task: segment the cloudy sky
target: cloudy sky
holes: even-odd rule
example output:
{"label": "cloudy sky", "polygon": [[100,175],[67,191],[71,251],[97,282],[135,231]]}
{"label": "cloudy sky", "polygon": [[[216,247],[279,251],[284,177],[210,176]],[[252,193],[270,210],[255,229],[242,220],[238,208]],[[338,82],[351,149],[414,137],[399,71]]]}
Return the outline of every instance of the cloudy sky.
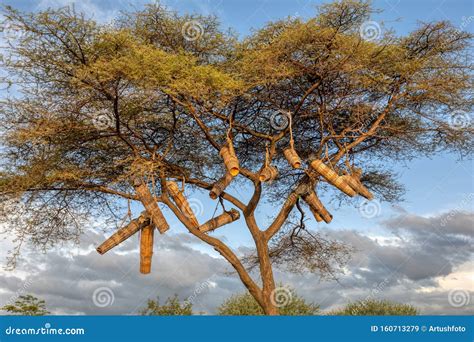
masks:
{"label": "cloudy sky", "polygon": [[[330,225],[311,223],[311,227],[328,236],[350,244],[357,250],[338,281],[322,281],[315,275],[297,275],[276,271],[276,281],[296,288],[298,293],[328,311],[342,306],[349,301],[368,298],[382,298],[413,304],[425,314],[473,314],[474,264],[472,260],[474,236],[473,177],[473,161],[459,161],[451,155],[442,155],[432,159],[423,158],[395,167],[407,190],[405,201],[395,206],[376,203],[371,209],[374,215],[362,215],[356,204],[336,209],[331,203],[327,205],[336,217]],[[197,311],[212,314],[223,300],[233,294],[244,290],[238,278],[218,255],[195,239],[170,217],[171,233],[156,237],[152,273],[146,276],[139,274],[138,238],[134,237],[119,247],[102,256],[97,254],[95,247],[107,237],[100,229],[91,228],[83,235],[79,244],[60,246],[45,253],[33,250],[26,246],[19,264],[14,271],[0,270],[0,306],[13,300],[20,294],[31,293],[46,300],[49,308],[54,314],[136,314],[146,303],[147,299],[158,296],[163,299],[176,294],[183,300],[190,300]],[[308,17],[312,14],[315,1],[278,1],[168,0],[166,4],[181,12],[215,13],[221,18],[223,25],[235,28],[242,35],[248,34],[252,27],[259,27],[268,21],[286,16]],[[384,9],[384,13],[373,17],[377,21],[395,29],[402,34],[414,28],[417,21],[450,20],[458,27],[471,32],[474,26],[474,4],[469,0],[452,2],[436,0],[411,1],[407,0],[374,1],[376,7]],[[85,0],[77,3],[75,7],[101,21],[110,21],[120,10],[143,6],[143,1],[113,1]],[[217,232],[237,252],[251,246],[251,239],[243,226],[236,223]],[[23,9],[34,10],[71,4],[66,0],[16,0],[0,2]],[[200,220],[204,221],[209,213],[205,208],[215,208],[205,194],[194,194],[192,198]],[[258,210],[258,219],[263,225],[274,210],[266,204]],[[8,235],[0,244],[0,263],[5,264],[6,252],[11,245]],[[245,196],[245,189],[234,189],[231,190]]]}

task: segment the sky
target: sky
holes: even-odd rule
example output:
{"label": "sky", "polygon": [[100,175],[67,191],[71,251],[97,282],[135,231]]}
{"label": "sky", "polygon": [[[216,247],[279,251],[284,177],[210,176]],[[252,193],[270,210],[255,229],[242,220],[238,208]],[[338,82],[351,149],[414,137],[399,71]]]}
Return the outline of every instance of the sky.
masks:
{"label": "sky", "polygon": [[[297,275],[277,270],[276,281],[293,287],[305,298],[321,305],[322,310],[329,311],[342,306],[349,301],[368,298],[381,298],[413,304],[426,314],[473,314],[474,265],[472,258],[474,237],[473,176],[473,160],[459,160],[455,155],[443,154],[431,159],[423,157],[393,166],[406,190],[404,201],[393,205],[376,201],[361,211],[360,200],[338,209],[334,202],[326,205],[335,216],[330,225],[311,223],[312,227],[325,235],[351,244],[357,250],[337,282],[320,280],[317,275]],[[222,258],[192,237],[170,216],[171,232],[156,239],[152,275],[144,276],[138,273],[138,246],[136,237],[101,257],[94,248],[107,237],[100,229],[90,229],[83,235],[79,244],[62,246],[43,253],[27,247],[17,268],[12,271],[0,270],[0,306],[15,299],[21,293],[32,293],[45,300],[54,314],[136,314],[149,298],[159,297],[163,299],[175,294],[194,303],[196,310],[211,315],[225,298],[244,289]],[[270,21],[289,16],[311,17],[320,1],[222,0],[170,0],[162,2],[181,13],[216,14],[221,20],[223,27],[232,27],[242,37]],[[458,28],[472,32],[474,28],[474,1],[408,0],[374,1],[374,7],[384,11],[371,17],[383,28],[392,28],[401,35],[413,30],[419,21],[449,20]],[[120,11],[143,7],[144,1],[112,1],[86,0],[75,3],[76,9],[102,22],[111,21]],[[252,239],[245,229],[236,222],[215,233],[239,253],[251,246]],[[22,10],[32,11],[73,4],[68,0],[16,1],[0,1]],[[205,221],[213,211],[216,203],[209,200],[207,194],[190,194],[191,204],[199,220]],[[257,212],[257,220],[264,226],[275,209],[264,204]],[[0,263],[4,263],[11,236],[0,244]],[[230,192],[248,198],[246,189],[233,187]]]}

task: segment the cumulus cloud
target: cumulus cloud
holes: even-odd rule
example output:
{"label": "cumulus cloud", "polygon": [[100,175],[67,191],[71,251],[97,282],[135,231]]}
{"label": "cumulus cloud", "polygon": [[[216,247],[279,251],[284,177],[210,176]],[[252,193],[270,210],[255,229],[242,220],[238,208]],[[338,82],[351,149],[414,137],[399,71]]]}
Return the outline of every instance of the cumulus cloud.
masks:
{"label": "cumulus cloud", "polygon": [[[182,300],[188,300],[192,302],[196,311],[212,314],[223,300],[235,293],[245,291],[238,278],[223,259],[207,253],[191,234],[168,234],[156,236],[151,275],[141,275],[138,271],[138,238],[134,237],[100,257],[93,248],[106,237],[101,233],[91,230],[84,235],[79,246],[58,248],[43,254],[29,249],[24,255],[22,263],[13,271],[1,271],[0,276],[0,305],[10,302],[23,293],[31,293],[46,300],[49,308],[54,314],[116,314],[125,315],[136,314],[145,306],[147,299],[159,296],[162,301],[176,293]],[[403,213],[383,223],[384,238],[369,236],[353,230],[323,230],[325,235],[351,244],[356,250],[344,274],[337,281],[320,281],[316,275],[297,275],[276,271],[277,281],[293,286],[304,297],[321,305],[322,309],[331,310],[340,307],[352,300],[368,298],[383,298],[416,305],[424,314],[468,314],[473,312],[470,305],[454,306],[450,304],[450,292],[456,289],[472,297],[472,289],[473,213],[458,212],[430,217],[425,217]]]}

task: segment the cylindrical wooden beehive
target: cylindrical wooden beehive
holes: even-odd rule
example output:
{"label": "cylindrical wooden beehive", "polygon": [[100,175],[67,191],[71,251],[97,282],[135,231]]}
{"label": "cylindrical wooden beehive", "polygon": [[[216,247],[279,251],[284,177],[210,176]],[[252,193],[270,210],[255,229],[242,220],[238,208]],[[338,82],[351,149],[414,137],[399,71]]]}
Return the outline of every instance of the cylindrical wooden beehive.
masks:
{"label": "cylindrical wooden beehive", "polygon": [[265,182],[275,180],[278,176],[278,169],[274,166],[269,165],[262,169],[259,175],[259,179],[261,182]]}
{"label": "cylindrical wooden beehive", "polygon": [[220,154],[224,161],[226,168],[230,174],[230,175],[234,177],[238,175],[239,173],[239,162],[235,154],[232,144],[229,143],[224,146],[220,149]]}
{"label": "cylindrical wooden beehive", "polygon": [[230,183],[231,182],[233,178],[231,174],[230,173],[226,173],[225,175],[216,182],[214,183],[212,188],[210,192],[209,191],[209,196],[214,200],[218,198]]}
{"label": "cylindrical wooden beehive", "polygon": [[346,183],[342,177],[341,177],[333,170],[326,165],[320,160],[316,159],[311,162],[311,167],[330,183],[349,196],[352,197],[356,195],[356,192]]}
{"label": "cylindrical wooden beehive", "polygon": [[317,222],[322,222],[323,220],[323,218],[321,216],[313,207],[309,206],[310,210],[312,213],[314,217]]}
{"label": "cylindrical wooden beehive", "polygon": [[142,228],[140,238],[140,273],[147,274],[151,272],[151,267],[153,251],[154,231],[154,225],[149,225]]}
{"label": "cylindrical wooden beehive", "polygon": [[147,186],[143,181],[139,179],[135,179],[133,184],[137,195],[148,213],[153,223],[157,228],[161,234],[165,233],[169,228],[169,226],[156,201]]}
{"label": "cylindrical wooden beehive", "polygon": [[233,209],[229,210],[231,211],[227,211],[220,215],[216,217],[211,219],[199,227],[200,232],[208,232],[216,229],[222,226],[230,223],[239,219],[240,218],[240,214],[237,210]]}
{"label": "cylindrical wooden beehive", "polygon": [[292,167],[296,169],[301,167],[301,160],[297,153],[296,152],[292,147],[288,147],[283,151],[284,155],[288,162]]}
{"label": "cylindrical wooden beehive", "polygon": [[178,186],[175,182],[169,181],[165,183],[169,192],[174,201],[183,214],[192,222],[195,227],[199,227],[199,223],[186,198],[180,190]]}
{"label": "cylindrical wooden beehive", "polygon": [[353,190],[362,196],[370,200],[374,197],[372,193],[360,182],[360,180],[355,177],[351,175],[345,175],[340,178],[343,178],[346,183],[350,185]]}
{"label": "cylindrical wooden beehive", "polygon": [[99,254],[103,254],[121,243],[133,235],[137,232],[143,227],[150,224],[150,220],[146,214],[142,213],[138,218],[133,220],[126,226],[120,229],[111,236],[105,241],[96,249]]}
{"label": "cylindrical wooden beehive", "polygon": [[[303,197],[303,198],[308,205],[311,209],[312,211],[316,211],[319,215],[326,223],[330,223],[332,220],[332,216],[327,210],[313,191],[311,191],[311,192]],[[318,219],[315,216],[316,220]]]}

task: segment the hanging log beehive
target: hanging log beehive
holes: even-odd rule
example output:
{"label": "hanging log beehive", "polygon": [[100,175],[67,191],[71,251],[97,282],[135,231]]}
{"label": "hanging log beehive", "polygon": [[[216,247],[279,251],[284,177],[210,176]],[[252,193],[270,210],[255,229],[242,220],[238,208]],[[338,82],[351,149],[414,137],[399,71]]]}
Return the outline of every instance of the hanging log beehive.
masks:
{"label": "hanging log beehive", "polygon": [[151,267],[153,251],[154,233],[154,225],[148,225],[141,229],[140,242],[140,273],[147,274],[151,272]]}
{"label": "hanging log beehive", "polygon": [[199,223],[187,200],[181,191],[176,183],[172,181],[166,181],[166,185],[169,192],[174,201],[183,214],[192,222],[195,227],[199,227]]}
{"label": "hanging log beehive", "polygon": [[[327,223],[330,223],[332,220],[332,216],[327,210],[319,199],[316,195],[314,191],[311,191],[311,192],[304,196],[303,198],[310,208],[314,216],[315,212],[319,217]],[[317,217],[315,214],[315,219],[319,222]]]}
{"label": "hanging log beehive", "polygon": [[347,195],[351,197],[355,196],[357,194],[346,181],[333,170],[325,164],[321,160],[317,159],[311,162],[311,167],[316,171],[331,184],[336,187]]}
{"label": "hanging log beehive", "polygon": [[289,147],[283,151],[283,153],[288,162],[292,167],[296,169],[301,167],[301,160],[300,158],[294,149],[295,148]]}
{"label": "hanging log beehive", "polygon": [[135,178],[133,182],[134,187],[137,195],[144,206],[150,217],[153,223],[157,228],[161,234],[165,233],[169,228],[169,226],[156,201],[147,186],[142,179]]}
{"label": "hanging log beehive", "polygon": [[209,192],[209,196],[214,200],[218,198],[230,183],[231,182],[233,178],[231,174],[230,173],[226,173],[223,177],[213,184],[211,191]]}
{"label": "hanging log beehive", "polygon": [[200,232],[208,232],[216,229],[222,226],[230,223],[239,219],[240,218],[240,214],[237,210],[233,209],[229,210],[231,211],[227,211],[220,215],[216,217],[211,219],[199,227]]}
{"label": "hanging log beehive", "polygon": [[309,208],[312,213],[314,217],[317,222],[322,222],[323,220],[323,219],[319,213],[311,206],[309,206]]}
{"label": "hanging log beehive", "polygon": [[344,175],[342,177],[347,184],[357,193],[369,200],[372,200],[374,196],[373,195],[360,181],[359,179],[352,175]]}
{"label": "hanging log beehive", "polygon": [[264,167],[261,171],[259,175],[259,179],[261,182],[265,182],[275,180],[278,176],[278,169],[274,166],[269,165],[269,166]]}
{"label": "hanging log beehive", "polygon": [[147,214],[144,212],[137,218],[133,220],[126,226],[120,229],[111,236],[105,241],[96,249],[99,254],[103,254],[121,243],[136,233],[145,226],[150,225],[151,221]]}
{"label": "hanging log beehive", "polygon": [[234,177],[238,175],[240,167],[239,166],[239,162],[237,158],[231,141],[229,140],[221,149],[220,151],[220,155],[223,159],[226,168],[230,174],[230,175]]}

